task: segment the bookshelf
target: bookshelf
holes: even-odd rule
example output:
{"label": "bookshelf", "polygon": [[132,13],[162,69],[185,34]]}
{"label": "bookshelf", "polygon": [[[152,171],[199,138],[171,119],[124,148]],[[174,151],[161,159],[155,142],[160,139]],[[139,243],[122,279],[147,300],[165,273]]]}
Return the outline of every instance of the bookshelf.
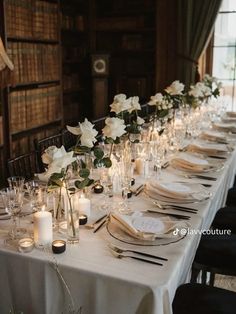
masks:
{"label": "bookshelf", "polygon": [[3,118],[5,122],[4,129],[4,140],[5,158],[14,157],[29,152],[33,147],[33,140],[36,138],[41,138],[55,134],[60,130],[63,124],[63,117],[61,95],[61,50],[60,45],[61,41],[60,26],[60,8],[58,0],[0,0],[1,6],[3,13],[3,26],[2,34],[7,51],[14,64],[14,70],[11,74],[10,83],[3,91]]}
{"label": "bookshelf", "polygon": [[102,0],[96,2],[96,50],[110,54],[109,100],[112,101],[113,95],[123,92],[129,95],[139,95],[142,103],[148,100],[151,94],[155,92],[156,84],[155,80],[156,70],[156,0],[126,0],[114,1]]}
{"label": "bookshelf", "polygon": [[91,103],[90,82],[89,60],[90,48],[89,18],[90,2],[85,0],[73,1],[61,0],[61,32],[62,54],[62,74],[63,96],[63,111],[65,124],[75,125],[85,117],[91,117],[91,109],[88,104]]}

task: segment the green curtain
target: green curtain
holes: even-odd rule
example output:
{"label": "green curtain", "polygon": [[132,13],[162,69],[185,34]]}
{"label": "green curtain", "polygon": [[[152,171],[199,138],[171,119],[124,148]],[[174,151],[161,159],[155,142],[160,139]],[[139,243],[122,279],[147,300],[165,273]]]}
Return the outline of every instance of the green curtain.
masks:
{"label": "green curtain", "polygon": [[177,38],[178,42],[177,59],[177,78],[186,85],[187,89],[193,82],[194,84],[197,71],[197,62],[207,43],[212,33],[214,25],[222,0],[178,0],[178,18],[177,16],[178,24],[178,33]]}

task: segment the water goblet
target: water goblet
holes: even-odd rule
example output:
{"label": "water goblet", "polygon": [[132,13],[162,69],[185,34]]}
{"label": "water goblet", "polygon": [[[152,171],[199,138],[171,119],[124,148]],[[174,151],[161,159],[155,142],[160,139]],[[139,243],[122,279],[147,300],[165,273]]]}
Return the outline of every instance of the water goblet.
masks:
{"label": "water goblet", "polygon": [[25,178],[22,176],[12,176],[7,178],[8,184],[10,188],[15,189],[20,192],[22,192],[24,187]]}

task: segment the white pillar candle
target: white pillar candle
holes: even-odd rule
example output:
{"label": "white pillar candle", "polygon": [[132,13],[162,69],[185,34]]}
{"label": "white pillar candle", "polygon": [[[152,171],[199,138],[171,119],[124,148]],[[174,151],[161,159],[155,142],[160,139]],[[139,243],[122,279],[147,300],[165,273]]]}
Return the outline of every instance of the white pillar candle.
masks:
{"label": "white pillar candle", "polygon": [[41,246],[51,244],[52,240],[52,215],[50,212],[43,210],[42,211],[36,212],[34,215],[34,240],[36,244],[37,245]]}
{"label": "white pillar candle", "polygon": [[76,201],[78,207],[75,209],[77,209],[79,210],[79,214],[82,215],[86,215],[88,218],[90,215],[91,207],[91,203],[89,199],[84,196],[84,194],[83,194],[77,199],[77,203]]}

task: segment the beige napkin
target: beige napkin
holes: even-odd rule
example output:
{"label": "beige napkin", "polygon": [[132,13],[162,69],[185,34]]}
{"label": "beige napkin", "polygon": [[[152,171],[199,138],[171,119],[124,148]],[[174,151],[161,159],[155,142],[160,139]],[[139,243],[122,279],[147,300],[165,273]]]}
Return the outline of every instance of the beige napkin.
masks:
{"label": "beige napkin", "polygon": [[171,165],[172,165],[177,168],[185,169],[189,171],[198,172],[202,172],[202,171],[210,169],[212,167],[208,162],[208,161],[197,157],[187,153],[183,153],[176,157],[171,160]]}
{"label": "beige napkin", "polygon": [[228,152],[228,150],[227,146],[223,144],[203,143],[196,143],[188,145],[188,151],[198,152],[199,153],[212,155],[215,154],[224,153]]}
{"label": "beige napkin", "polygon": [[214,129],[221,130],[225,132],[229,132],[236,133],[236,125],[231,123],[232,124],[228,123],[214,123],[213,126]]}
{"label": "beige napkin", "polygon": [[154,192],[160,195],[171,198],[178,199],[192,198],[192,194],[193,192],[191,188],[185,184],[184,184],[177,182],[165,182],[159,183],[156,181],[150,181],[146,183],[146,189],[149,191]]}
{"label": "beige napkin", "polygon": [[212,131],[208,130],[210,131],[205,131],[200,134],[200,138],[207,140],[218,142],[227,142],[227,140],[225,136],[219,132],[217,131]]}
{"label": "beige napkin", "polygon": [[227,116],[232,118],[236,118],[236,112],[232,111],[228,111],[230,112],[226,112],[226,114]]}
{"label": "beige napkin", "polygon": [[118,214],[119,213],[112,213],[110,217],[111,218],[111,222],[115,224],[125,232],[131,236],[138,239],[143,240],[153,241],[158,238],[174,238],[180,236],[174,232],[178,229],[189,228],[189,224],[185,222],[181,221],[174,221],[169,218],[171,217],[163,217],[157,218],[141,216],[136,214],[136,213],[131,216]]}

